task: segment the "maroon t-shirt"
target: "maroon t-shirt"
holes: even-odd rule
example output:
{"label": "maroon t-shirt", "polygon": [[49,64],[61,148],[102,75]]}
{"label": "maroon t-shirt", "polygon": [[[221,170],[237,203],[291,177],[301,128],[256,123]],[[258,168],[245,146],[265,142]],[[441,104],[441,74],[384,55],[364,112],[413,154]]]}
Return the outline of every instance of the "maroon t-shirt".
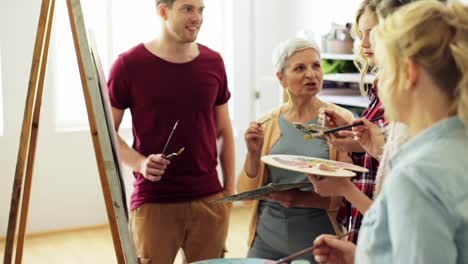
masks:
{"label": "maroon t-shirt", "polygon": [[200,55],[188,63],[173,63],[166,61],[151,53],[141,44],[118,57],[112,67],[108,81],[110,102],[113,107],[121,109],[129,108],[132,116],[132,127],[134,139],[133,148],[140,153],[146,156],[153,154],[161,153],[175,122],[179,120],[178,125],[166,150],[166,155],[185,147],[184,153],[174,158],[160,181],[156,182],[147,181],[141,174],[133,172],[136,178],[134,185],[134,191],[131,198],[131,209],[135,209],[145,203],[158,203],[186,201],[216,193],[222,190],[216,171],[217,160],[215,116],[215,107],[227,103],[230,97],[223,60],[218,53],[202,45],[198,44]]}

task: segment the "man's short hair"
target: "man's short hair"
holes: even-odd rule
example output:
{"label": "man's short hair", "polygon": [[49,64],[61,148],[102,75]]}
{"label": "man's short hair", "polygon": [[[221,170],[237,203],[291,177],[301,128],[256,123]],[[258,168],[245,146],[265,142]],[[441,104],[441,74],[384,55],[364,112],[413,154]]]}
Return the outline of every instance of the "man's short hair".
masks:
{"label": "man's short hair", "polygon": [[177,0],[156,0],[156,6],[158,6],[163,3],[167,5],[168,7],[172,7],[173,3]]}

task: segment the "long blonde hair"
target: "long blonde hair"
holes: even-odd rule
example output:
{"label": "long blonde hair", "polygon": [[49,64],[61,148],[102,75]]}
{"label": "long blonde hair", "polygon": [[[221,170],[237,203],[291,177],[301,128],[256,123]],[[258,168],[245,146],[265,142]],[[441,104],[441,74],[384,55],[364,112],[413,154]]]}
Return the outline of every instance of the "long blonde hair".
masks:
{"label": "long blonde hair", "polygon": [[[351,33],[354,38],[358,38],[362,41],[362,34],[359,30],[358,24],[361,17],[364,13],[369,12],[370,15],[374,16],[376,20],[378,20],[377,11],[375,6],[373,0],[363,0],[360,5],[356,13],[353,25],[351,29]],[[366,60],[364,55],[362,46],[360,46],[359,49],[355,55],[354,63],[357,68],[361,74],[360,77],[360,90],[362,95],[368,95],[368,89],[365,81],[367,73],[371,70],[373,70]]]}
{"label": "long blonde hair", "polygon": [[377,62],[383,62],[388,71],[395,74],[388,79],[392,84],[390,90],[379,94],[381,98],[391,96],[392,90],[402,89],[405,81],[406,69],[404,61],[410,58],[423,67],[431,77],[433,81],[453,103],[453,107],[467,127],[468,124],[468,7],[457,1],[447,5],[434,0],[418,1],[403,7],[390,16],[373,31],[372,38],[376,52]]}

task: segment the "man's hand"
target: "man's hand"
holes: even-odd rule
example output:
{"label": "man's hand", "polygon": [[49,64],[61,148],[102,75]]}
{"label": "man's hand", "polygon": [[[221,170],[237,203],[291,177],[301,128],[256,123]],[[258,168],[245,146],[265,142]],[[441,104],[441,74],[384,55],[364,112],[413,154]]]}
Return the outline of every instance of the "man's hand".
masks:
{"label": "man's hand", "polygon": [[167,159],[161,154],[151,154],[142,162],[139,171],[145,178],[153,182],[156,182],[160,180],[170,162],[171,161]]}
{"label": "man's hand", "polygon": [[318,263],[337,264],[354,264],[354,259],[356,247],[352,242],[344,240],[340,240],[335,237],[337,236],[327,235],[320,235],[314,242],[314,248],[313,252],[315,259]]}

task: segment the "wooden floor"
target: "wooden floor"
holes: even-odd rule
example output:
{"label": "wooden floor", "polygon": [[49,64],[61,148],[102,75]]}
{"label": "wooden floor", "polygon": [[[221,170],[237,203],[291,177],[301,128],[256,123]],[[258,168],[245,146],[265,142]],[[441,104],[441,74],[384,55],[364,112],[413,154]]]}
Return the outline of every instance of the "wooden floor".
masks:
{"label": "wooden floor", "polygon": [[[36,235],[27,237],[24,246],[23,263],[46,264],[65,263],[69,264],[88,263],[116,263],[110,231],[108,225],[103,227],[97,227],[84,230],[63,232],[41,235]],[[245,207],[235,207],[232,211],[230,226],[227,242],[228,252],[226,257],[245,257],[247,250],[246,241],[248,230],[248,226],[250,219],[249,215],[250,209]],[[3,261],[5,241],[0,239],[0,262]],[[174,263],[182,263],[180,255]]]}

